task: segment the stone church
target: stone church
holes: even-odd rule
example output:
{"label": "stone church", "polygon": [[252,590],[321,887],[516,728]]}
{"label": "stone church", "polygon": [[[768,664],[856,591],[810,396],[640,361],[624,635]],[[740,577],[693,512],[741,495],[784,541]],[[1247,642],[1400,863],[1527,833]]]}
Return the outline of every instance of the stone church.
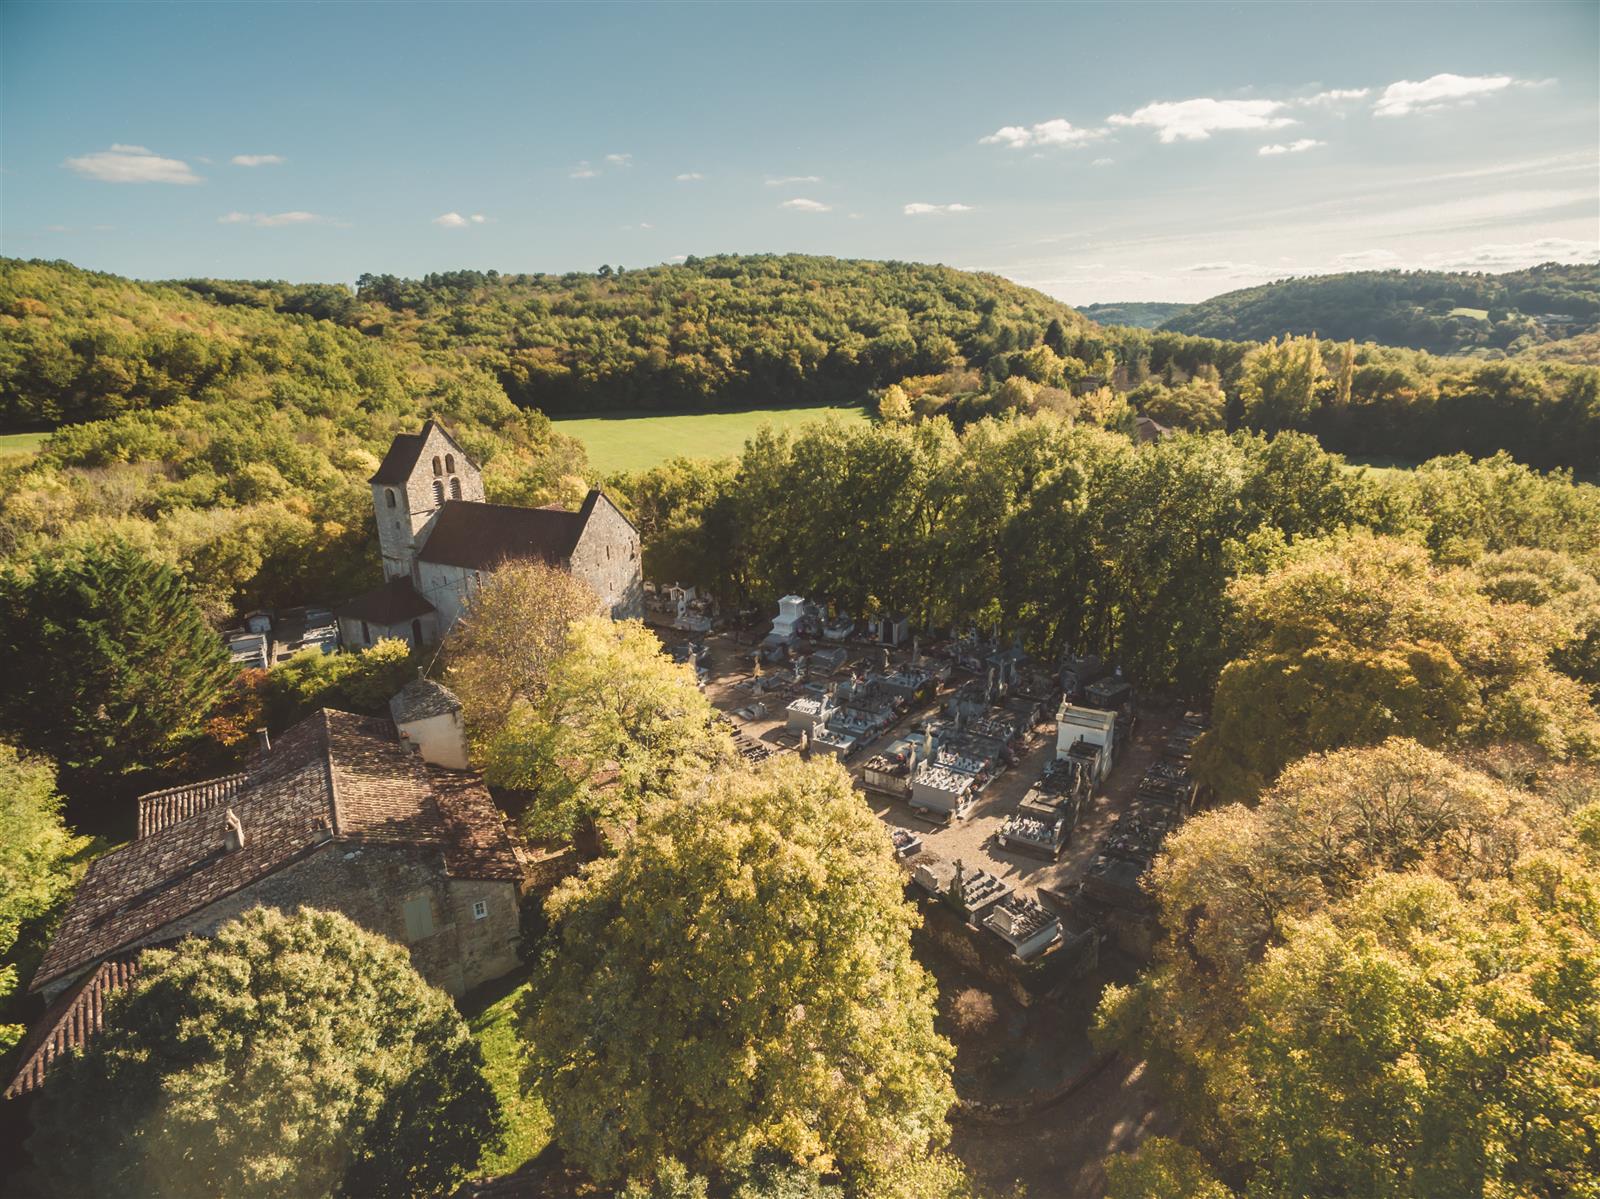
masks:
{"label": "stone church", "polygon": [[591,490],[576,513],[557,507],[528,508],[486,503],[481,473],[446,428],[430,419],[419,433],[398,435],[370,481],[386,583],[344,604],[337,612],[341,638],[347,648],[360,649],[386,637],[403,639],[414,646],[440,641],[463,611],[483,575],[508,559],[538,558],[567,570],[597,592],[603,609],[615,619],[643,617],[639,533],[602,491]]}

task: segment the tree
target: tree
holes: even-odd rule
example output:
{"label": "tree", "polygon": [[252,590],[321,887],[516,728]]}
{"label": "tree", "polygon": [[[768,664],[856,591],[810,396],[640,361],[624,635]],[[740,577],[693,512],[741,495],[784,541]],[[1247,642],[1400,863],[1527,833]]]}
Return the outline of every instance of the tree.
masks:
{"label": "tree", "polygon": [[1210,377],[1197,376],[1189,381],[1169,387],[1159,383],[1148,383],[1133,392],[1132,396],[1143,414],[1165,425],[1195,431],[1222,429],[1224,423],[1225,395],[1213,369]]}
{"label": "tree", "polygon": [[[1410,742],[1392,741],[1383,746],[1310,757],[1288,769],[1254,809],[1236,805],[1198,816],[1171,837],[1151,876],[1163,933],[1154,967],[1132,988],[1109,987],[1097,1016],[1097,1038],[1143,1055],[1211,1166],[1181,1151],[1189,1165],[1248,1182],[1250,1196],[1357,1195],[1569,1194],[1573,1179],[1593,1176],[1594,1144],[1564,1131],[1590,1126],[1600,1108],[1600,972],[1593,921],[1600,845],[1600,777],[1588,770],[1589,806],[1567,810],[1549,785],[1540,794],[1507,785]],[[1129,1176],[1166,1195],[1154,1182],[1169,1156],[1164,1150]]]}
{"label": "tree", "polygon": [[209,710],[222,698],[234,671],[220,639],[205,623],[177,576],[122,541],[92,545],[69,557],[36,559],[28,569],[13,567],[0,576],[0,605],[8,614],[0,629],[0,646],[12,684],[0,692],[0,721],[29,749],[55,757],[63,767],[104,775],[167,763],[199,734]]}
{"label": "tree", "polygon": [[1248,798],[1289,762],[1309,752],[1406,736],[1439,747],[1497,739],[1522,740],[1560,754],[1588,755],[1600,748],[1600,725],[1581,685],[1551,668],[1547,658],[1562,639],[1557,627],[1513,605],[1491,604],[1468,571],[1435,568],[1421,546],[1360,532],[1306,545],[1273,571],[1239,578],[1229,586],[1242,652],[1223,669],[1214,700],[1214,726],[1196,749],[1196,768],[1226,799]]}
{"label": "tree", "polygon": [[30,1148],[44,1178],[63,1194],[400,1196],[444,1194],[499,1139],[502,1121],[478,1048],[448,998],[417,976],[404,949],[332,913],[304,910],[292,916],[258,907],[221,927],[212,939],[188,939],[172,950],[146,950],[138,978],[108,1005],[105,1028],[83,1053],[58,1060],[41,1098]]}
{"label": "tree", "polygon": [[[71,833],[62,822],[53,766],[48,761],[19,753],[14,747],[0,742],[0,1020],[10,1016],[13,997],[20,978],[31,971],[43,949],[41,933],[69,895],[81,868],[80,856],[88,841]],[[25,1030],[21,1024],[0,1023],[0,1055],[12,1047]]]}
{"label": "tree", "polygon": [[385,638],[358,652],[326,654],[314,649],[302,651],[267,672],[258,684],[264,717],[272,729],[284,729],[314,711],[327,707],[371,715],[388,715],[388,701],[418,674],[419,660],[406,641],[396,638]]}
{"label": "tree", "polygon": [[535,1057],[534,1082],[552,1113],[563,1150],[601,1181],[645,1169],[666,1156],[697,1170],[721,1173],[767,1149],[815,1169],[854,1172],[921,1153],[947,1136],[943,1118],[954,1097],[950,1082],[951,1048],[933,1030],[933,985],[909,951],[915,913],[906,903],[887,834],[835,762],[809,763],[777,758],[756,771],[723,770],[647,816],[617,856],[594,863],[555,893],[548,906],[560,940],[528,994],[528,1033]]}
{"label": "tree", "polygon": [[1113,1155],[1106,1160],[1107,1199],[1233,1199],[1233,1193],[1213,1177],[1208,1163],[1193,1149],[1165,1137],[1151,1137],[1134,1152]]}
{"label": "tree", "polygon": [[879,401],[878,412],[880,420],[890,424],[910,422],[913,415],[912,407],[904,389],[899,384],[891,384],[884,392]]}
{"label": "tree", "polygon": [[537,835],[567,838],[590,833],[602,822],[627,825],[732,755],[732,746],[689,668],[665,656],[654,634],[638,622],[586,617],[570,624],[561,653],[551,664],[544,693],[535,701],[515,698],[498,732],[482,746],[485,776],[495,785],[536,792],[525,819]]}
{"label": "tree", "polygon": [[561,568],[531,559],[504,563],[487,576],[473,596],[471,606],[453,626],[443,645],[445,679],[461,701],[468,731],[475,748],[488,745],[499,735],[504,721],[519,700],[534,705],[542,698],[553,662],[566,642],[567,629],[574,620],[597,613],[600,601],[591,588]]}
{"label": "tree", "polygon": [[1275,338],[1250,353],[1245,360],[1240,386],[1245,418],[1250,427],[1270,433],[1302,426],[1314,407],[1318,385],[1323,375],[1319,344],[1314,337],[1287,337],[1281,344]]}

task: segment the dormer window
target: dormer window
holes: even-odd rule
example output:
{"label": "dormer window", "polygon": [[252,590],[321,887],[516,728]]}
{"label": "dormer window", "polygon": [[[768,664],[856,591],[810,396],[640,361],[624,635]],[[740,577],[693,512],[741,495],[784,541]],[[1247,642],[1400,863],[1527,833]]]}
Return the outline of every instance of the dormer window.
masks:
{"label": "dormer window", "polygon": [[436,505],[442,505],[445,499],[445,490],[443,481],[437,478],[433,483],[433,492]]}
{"label": "dormer window", "polygon": [[432,468],[434,476],[442,476],[443,472],[443,468],[441,458],[437,455],[432,458]]}
{"label": "dormer window", "polygon": [[397,505],[397,500],[395,491],[391,488],[385,488],[385,500],[387,508],[394,509]]}
{"label": "dormer window", "polygon": [[452,499],[459,500],[462,498],[462,491],[460,479],[457,477],[450,478],[450,494]]}
{"label": "dormer window", "polygon": [[445,454],[445,469],[447,474],[454,474],[456,469],[453,454]]}

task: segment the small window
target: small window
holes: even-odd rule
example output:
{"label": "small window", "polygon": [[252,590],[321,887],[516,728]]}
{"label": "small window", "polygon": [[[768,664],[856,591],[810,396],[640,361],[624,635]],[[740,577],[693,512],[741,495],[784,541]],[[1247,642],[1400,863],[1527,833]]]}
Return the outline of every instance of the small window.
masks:
{"label": "small window", "polygon": [[433,934],[434,928],[431,899],[425,895],[408,901],[403,906],[407,940],[413,942],[423,939]]}
{"label": "small window", "polygon": [[433,492],[436,505],[444,503],[445,498],[445,488],[442,480],[436,479],[433,483]]}
{"label": "small window", "polygon": [[450,494],[452,499],[459,500],[462,498],[462,489],[460,480],[457,476],[450,479]]}
{"label": "small window", "polygon": [[488,906],[486,901],[479,900],[474,902],[472,908],[472,912],[474,920],[481,920],[486,918],[488,914]]}
{"label": "small window", "polygon": [[371,634],[368,622],[364,620],[361,623],[361,629],[363,644],[368,645],[372,644]]}
{"label": "small window", "polygon": [[445,457],[445,469],[448,474],[454,474],[456,469],[453,454],[447,454]]}
{"label": "small window", "polygon": [[432,468],[434,476],[440,476],[444,473],[440,456],[434,456],[432,460]]}
{"label": "small window", "polygon": [[421,647],[423,643],[423,628],[420,619],[414,619],[412,623],[413,647]]}
{"label": "small window", "polygon": [[391,509],[395,508],[397,504],[396,493],[392,488],[385,488],[386,506]]}

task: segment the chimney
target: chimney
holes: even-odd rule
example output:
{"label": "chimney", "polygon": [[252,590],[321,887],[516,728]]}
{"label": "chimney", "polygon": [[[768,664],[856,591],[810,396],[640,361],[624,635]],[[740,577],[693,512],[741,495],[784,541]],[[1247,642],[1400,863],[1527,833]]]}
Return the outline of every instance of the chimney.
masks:
{"label": "chimney", "polygon": [[242,822],[234,810],[230,807],[226,812],[227,828],[225,839],[225,851],[231,853],[242,849],[246,843],[246,837]]}
{"label": "chimney", "polygon": [[271,741],[269,731],[267,727],[263,726],[256,730],[259,751],[263,754],[270,752],[271,748]]}

